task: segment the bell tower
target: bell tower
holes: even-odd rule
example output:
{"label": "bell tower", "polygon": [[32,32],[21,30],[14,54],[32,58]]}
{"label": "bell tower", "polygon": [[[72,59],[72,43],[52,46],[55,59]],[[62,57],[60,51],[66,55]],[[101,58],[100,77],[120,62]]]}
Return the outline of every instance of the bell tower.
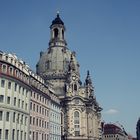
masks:
{"label": "bell tower", "polygon": [[66,47],[67,44],[65,40],[65,28],[64,23],[61,19],[59,15],[59,12],[57,12],[57,16],[56,17],[52,22],[51,27],[50,25],[51,36],[49,44],[49,47],[57,47],[55,46],[60,47]]}

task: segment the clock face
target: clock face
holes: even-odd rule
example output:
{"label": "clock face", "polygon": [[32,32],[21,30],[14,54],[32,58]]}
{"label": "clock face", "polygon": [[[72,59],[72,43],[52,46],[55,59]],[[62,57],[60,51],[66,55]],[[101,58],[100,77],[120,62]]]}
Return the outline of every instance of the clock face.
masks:
{"label": "clock face", "polygon": [[72,79],[75,80],[76,80],[76,76],[72,76]]}

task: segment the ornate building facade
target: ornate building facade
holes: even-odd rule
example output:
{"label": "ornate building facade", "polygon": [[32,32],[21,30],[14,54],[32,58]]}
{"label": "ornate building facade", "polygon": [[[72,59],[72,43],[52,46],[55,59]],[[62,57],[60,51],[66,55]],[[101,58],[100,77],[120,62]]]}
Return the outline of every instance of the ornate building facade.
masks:
{"label": "ornate building facade", "polygon": [[76,61],[76,56],[75,52],[71,52],[67,47],[67,43],[65,37],[65,26],[58,13],[57,16],[52,22],[50,29],[51,34],[49,44],[48,50],[45,52],[41,52],[39,61],[36,66],[37,72],[37,74],[41,76],[48,83],[54,85],[54,88],[55,92],[59,98],[61,103],[62,110],[61,115],[61,119],[62,127],[61,125],[62,133],[61,131],[62,139],[73,140],[99,140],[101,137],[101,123],[100,125],[101,117],[101,112],[102,108],[99,105],[95,97],[94,93],[94,89],[91,78],[88,70],[84,85],[82,85],[80,78],[79,68],[79,64],[77,60]]}
{"label": "ornate building facade", "polygon": [[16,56],[16,55],[4,53],[5,52],[0,51],[0,140],[59,140],[63,139],[70,140],[97,140],[101,139],[101,111],[102,109],[99,105],[95,97],[93,84],[88,70],[84,84],[81,83],[79,68],[80,66],[76,58],[76,54],[68,49],[66,40],[65,39],[65,27],[64,22],[60,18],[58,13],[57,16],[52,22],[50,29],[50,38],[48,50],[40,53],[40,58],[36,66],[36,73],[31,70],[27,64]]}

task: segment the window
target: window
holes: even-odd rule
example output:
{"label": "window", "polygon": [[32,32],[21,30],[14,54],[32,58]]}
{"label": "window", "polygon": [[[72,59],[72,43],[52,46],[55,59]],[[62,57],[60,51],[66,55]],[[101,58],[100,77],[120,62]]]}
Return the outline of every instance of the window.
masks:
{"label": "window", "polygon": [[30,102],[30,110],[32,110],[32,102]]}
{"label": "window", "polygon": [[1,87],[5,87],[5,80],[1,80]]}
{"label": "window", "polygon": [[22,101],[22,110],[24,107],[24,101]]}
{"label": "window", "polygon": [[32,117],[30,115],[30,124],[32,124]]}
{"label": "window", "polygon": [[77,86],[78,85],[74,84],[74,90],[77,91]]}
{"label": "window", "polygon": [[5,140],[8,140],[9,135],[8,137],[9,133],[9,132],[6,128],[5,133]]}
{"label": "window", "polygon": [[20,140],[24,139],[23,138],[23,131],[21,131],[21,139]]}
{"label": "window", "polygon": [[36,132],[36,140],[38,140],[38,132]]}
{"label": "window", "polygon": [[7,71],[7,66],[6,65],[2,65],[2,72],[6,73]]}
{"label": "window", "polygon": [[10,104],[10,97],[7,97],[7,104]]}
{"label": "window", "polygon": [[46,136],[47,136],[45,133],[45,140],[47,140]]}
{"label": "window", "polygon": [[36,126],[38,126],[38,117],[36,120]]}
{"label": "window", "polygon": [[39,98],[39,94],[37,94],[37,101]]}
{"label": "window", "polygon": [[14,111],[13,116],[13,122],[15,122],[15,118],[16,114]]}
{"label": "window", "polygon": [[26,140],[27,135],[25,131],[24,136],[24,140]]}
{"label": "window", "polygon": [[23,124],[23,114],[21,117],[21,124]]}
{"label": "window", "polygon": [[48,70],[50,67],[50,61],[46,61],[45,66]]}
{"label": "window", "polygon": [[62,30],[62,37],[64,40],[64,30]]}
{"label": "window", "polygon": [[47,140],[49,140],[49,135],[47,133]]}
{"label": "window", "polygon": [[4,99],[4,95],[0,95],[0,103],[3,103]]}
{"label": "window", "polygon": [[75,111],[74,114],[74,126],[75,132],[75,136],[79,136],[80,134],[80,115],[78,111]]}
{"label": "window", "polygon": [[13,59],[11,57],[11,63],[13,63]]}
{"label": "window", "polygon": [[2,129],[0,129],[0,140],[2,139]]}
{"label": "window", "polygon": [[13,129],[12,134],[12,140],[14,140],[15,136],[15,129]]}
{"label": "window", "polygon": [[49,129],[49,122],[47,122],[47,129]]}
{"label": "window", "polygon": [[14,97],[14,106],[16,106],[16,97]]}
{"label": "window", "polygon": [[25,117],[25,127],[27,124],[27,117]]}
{"label": "window", "polygon": [[38,104],[37,106],[37,113],[38,111]]}
{"label": "window", "polygon": [[42,115],[44,115],[44,108],[42,108]]}
{"label": "window", "polygon": [[19,130],[17,130],[17,140],[19,140]]}
{"label": "window", "polygon": [[33,132],[33,140],[35,140],[35,132]]}
{"label": "window", "polygon": [[35,118],[33,116],[33,125],[35,125]]}
{"label": "window", "polygon": [[17,84],[15,82],[15,92],[17,89]]}
{"label": "window", "polygon": [[0,122],[3,118],[3,111],[0,111]]}
{"label": "window", "polygon": [[35,111],[35,104],[33,104],[33,111]]}
{"label": "window", "polygon": [[28,90],[26,90],[26,98],[28,94]]}
{"label": "window", "polygon": [[11,82],[8,82],[8,89],[11,89]]}
{"label": "window", "polygon": [[19,93],[21,93],[21,86],[19,86]]}
{"label": "window", "polygon": [[40,115],[41,113],[41,105],[40,107]]}
{"label": "window", "polygon": [[17,123],[19,123],[20,115],[21,114],[18,114],[17,119]]}
{"label": "window", "polygon": [[17,69],[15,72],[16,77],[20,76],[19,75],[19,71]]}
{"label": "window", "polygon": [[80,132],[79,131],[75,131],[75,136],[79,136],[80,134]]}
{"label": "window", "polygon": [[39,122],[39,126],[41,127],[41,119]]}
{"label": "window", "polygon": [[9,69],[9,74],[12,75],[13,75],[13,68],[11,66]]}
{"label": "window", "polygon": [[27,102],[25,105],[25,110],[27,110],[28,109]]}
{"label": "window", "polygon": [[42,140],[43,140],[44,136],[42,132]]}
{"label": "window", "polygon": [[24,96],[24,87],[22,93]]}
{"label": "window", "polygon": [[9,114],[10,116],[9,112],[6,112],[6,121],[9,121]]}
{"label": "window", "polygon": [[58,29],[56,27],[54,30],[54,37],[57,38],[58,36]]}
{"label": "window", "polygon": [[20,107],[20,99],[18,99],[18,107]]}

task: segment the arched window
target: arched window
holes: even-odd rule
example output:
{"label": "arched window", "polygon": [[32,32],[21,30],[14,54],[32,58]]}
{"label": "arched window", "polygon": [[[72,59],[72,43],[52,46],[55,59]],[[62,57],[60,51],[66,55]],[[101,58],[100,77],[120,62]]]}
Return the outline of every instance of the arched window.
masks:
{"label": "arched window", "polygon": [[18,77],[19,77],[19,71],[17,70],[15,70],[15,76]]}
{"label": "arched window", "polygon": [[9,67],[9,74],[12,75],[13,75],[13,67]]}
{"label": "arched window", "polygon": [[7,65],[2,65],[2,72],[6,73],[7,71]]}
{"label": "arched window", "polygon": [[58,36],[58,29],[56,27],[54,30],[54,37],[57,38]]}
{"label": "arched window", "polygon": [[80,136],[80,113],[77,111],[75,111],[74,114],[74,126],[75,132],[75,136]]}

